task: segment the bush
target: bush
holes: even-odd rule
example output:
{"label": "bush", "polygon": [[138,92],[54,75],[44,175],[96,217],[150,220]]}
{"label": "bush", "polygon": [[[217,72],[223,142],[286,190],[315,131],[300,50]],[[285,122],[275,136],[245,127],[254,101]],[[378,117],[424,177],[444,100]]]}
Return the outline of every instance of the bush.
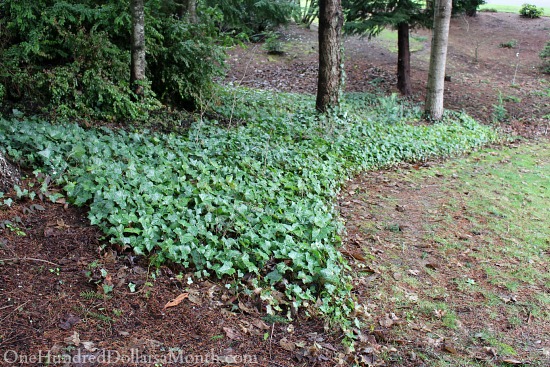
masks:
{"label": "bush", "polygon": [[472,17],[477,15],[477,11],[480,6],[487,2],[484,0],[452,0],[452,11],[453,15],[461,14],[465,14]]}
{"label": "bush", "polygon": [[538,8],[534,5],[527,4],[523,4],[519,12],[519,14],[523,17],[530,18],[532,19],[541,17],[544,13],[543,8]]}
{"label": "bush", "polygon": [[516,47],[517,45],[517,40],[511,39],[513,40],[511,40],[507,42],[500,43],[499,46],[501,48],[509,48],[511,49]]}
{"label": "bush", "polygon": [[249,37],[267,31],[272,30],[278,26],[283,25],[288,23],[294,13],[298,9],[294,0],[205,0],[206,4],[211,7],[219,9],[223,15],[223,20],[220,24],[223,31],[228,32],[232,32],[236,34],[241,32],[247,34]]}
{"label": "bush", "polygon": [[268,54],[279,55],[280,55],[284,53],[283,48],[283,44],[278,33],[272,32],[266,32],[264,35],[265,42],[264,44],[264,48],[267,52]]}
{"label": "bush", "polygon": [[546,43],[545,47],[541,52],[539,55],[543,62],[542,71],[545,73],[550,74],[550,41]]}
{"label": "bush", "polygon": [[[179,102],[196,99],[210,90],[212,78],[219,72],[223,54],[213,41],[216,29],[211,16],[205,16],[200,25],[191,25],[182,20],[178,20],[170,13],[160,11],[162,0],[147,1],[146,16],[148,59],[149,65],[146,77],[154,83],[144,85],[144,98],[138,100],[129,87],[130,63],[130,39],[131,21],[127,2],[111,0],[98,1],[54,0],[21,1],[7,0],[0,3],[0,26],[4,32],[0,62],[0,82],[9,101],[22,103],[34,110],[38,109],[54,118],[67,118],[111,120],[147,120],[149,112],[160,109],[161,102]],[[199,57],[210,62],[200,62]]]}
{"label": "bush", "polygon": [[151,14],[147,18],[146,33],[150,36],[146,39],[147,45],[147,76],[151,81],[153,90],[163,102],[187,108],[194,109],[208,99],[213,90],[213,78],[223,74],[224,52],[222,48],[218,46],[219,36],[215,23],[221,19],[221,15],[216,11],[210,8],[199,8],[201,19],[197,24],[191,24],[171,16],[163,16],[151,8]]}
{"label": "bush", "polygon": [[407,124],[421,117],[421,108],[409,105],[403,106],[395,96],[381,99],[361,94],[350,95],[344,107],[348,109],[348,117],[343,110],[329,118],[318,119],[312,96],[238,90],[220,91],[222,104],[215,106],[217,115],[246,123],[228,130],[215,121],[202,121],[191,127],[187,136],[146,132],[132,133],[102,129],[85,130],[75,125],[54,125],[38,121],[0,121],[0,143],[13,158],[43,169],[64,187],[69,199],[76,205],[89,205],[89,220],[103,230],[114,242],[129,246],[137,253],[154,253],[158,261],[171,260],[193,268],[197,277],[211,276],[226,277],[231,282],[247,280],[247,287],[262,288],[261,296],[275,312],[301,308],[330,317],[346,328],[350,325],[344,321],[354,308],[350,295],[350,279],[345,274],[346,265],[338,249],[342,227],[333,204],[341,184],[358,171],[409,161],[460,153],[496,139],[495,133],[464,115],[457,115],[443,123],[428,126]]}

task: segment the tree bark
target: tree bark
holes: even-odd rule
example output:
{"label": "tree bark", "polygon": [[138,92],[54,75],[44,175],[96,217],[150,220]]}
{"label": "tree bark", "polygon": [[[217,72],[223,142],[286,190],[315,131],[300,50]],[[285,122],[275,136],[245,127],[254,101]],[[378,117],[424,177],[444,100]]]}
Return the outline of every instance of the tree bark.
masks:
{"label": "tree bark", "polygon": [[446,60],[450,20],[452,7],[452,0],[435,0],[434,28],[431,46],[430,62],[427,89],[425,105],[425,112],[428,118],[435,120],[440,120],[443,114],[444,88],[444,84]]}
{"label": "tree bark", "polygon": [[197,1],[195,0],[184,0],[182,8],[183,10],[182,18],[184,17],[183,16],[187,15],[189,22],[194,24],[198,23],[198,18],[196,9],[197,7]]}
{"label": "tree bark", "polygon": [[145,23],[144,0],[131,0],[130,7],[131,5],[132,27],[132,35],[131,70],[130,84],[133,91],[138,95],[143,95],[143,87],[138,83],[145,80],[146,63],[145,42]]}
{"label": "tree bark", "polygon": [[330,107],[336,107],[339,103],[339,97],[341,84],[343,76],[341,50],[341,34],[343,23],[343,13],[341,5],[341,0],[319,0],[319,64],[318,83],[316,105],[317,110],[324,113]]}
{"label": "tree bark", "polygon": [[397,78],[397,85],[399,90],[402,94],[406,96],[412,94],[411,79],[410,53],[409,36],[409,23],[398,23],[398,55]]}
{"label": "tree bark", "polygon": [[6,191],[12,188],[14,184],[18,183],[20,178],[20,173],[14,166],[9,163],[0,151],[0,191]]}

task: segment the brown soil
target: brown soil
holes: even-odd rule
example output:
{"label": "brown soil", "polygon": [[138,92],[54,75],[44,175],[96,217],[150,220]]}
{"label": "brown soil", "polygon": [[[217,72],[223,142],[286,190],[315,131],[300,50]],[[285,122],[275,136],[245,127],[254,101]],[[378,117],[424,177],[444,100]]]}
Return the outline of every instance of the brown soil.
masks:
{"label": "brown soil", "polygon": [[[248,366],[349,365],[338,335],[325,332],[324,324],[318,320],[298,319],[291,324],[265,318],[265,306],[240,293],[236,294],[215,280],[190,283],[191,275],[176,267],[149,268],[149,260],[107,245],[97,228],[90,226],[85,211],[65,204],[23,200],[0,213],[0,365],[11,365],[12,358],[27,358],[29,367],[46,365],[44,354],[49,352],[52,359],[58,355],[81,356],[81,362],[75,359],[66,366],[99,366],[104,351],[111,350],[112,360],[125,355],[158,357],[163,366],[208,364]],[[503,95],[520,98],[522,102],[507,101],[506,106],[513,118],[506,127],[528,136],[547,134],[548,121],[541,117],[550,113],[548,97],[541,94],[549,85],[535,69],[539,62],[537,54],[547,39],[550,19],[526,20],[508,14],[482,14],[476,19],[453,19],[448,75],[452,78],[446,89],[446,107],[464,110],[488,122],[500,89]],[[229,60],[230,70],[227,80],[255,87],[298,92],[314,93],[316,76],[316,32],[291,26],[285,33],[286,53],[282,56],[268,56],[259,44],[232,51]],[[395,55],[373,41],[349,37],[346,41],[348,87],[350,91],[395,91]],[[373,361],[374,352],[391,352],[398,341],[377,327],[360,342],[361,349],[354,357],[362,358],[365,365]],[[413,55],[414,98],[421,101],[426,75],[429,40],[426,49]],[[347,215],[359,215],[364,204],[363,199],[352,202]],[[361,297],[373,290],[367,277],[364,284],[357,284],[356,292]],[[520,48],[511,50],[498,47],[499,43],[518,38]],[[177,363],[161,361],[171,354],[184,358]],[[178,305],[165,308],[166,303],[183,294]],[[344,248],[350,251],[358,239],[351,236]],[[514,88],[510,87],[515,73],[518,50],[520,54]],[[409,360],[398,365],[417,365],[409,352]],[[118,364],[126,366],[156,364],[123,362]],[[367,186],[378,186],[376,175],[373,182],[360,182]],[[477,46],[479,51],[477,63],[473,57]],[[33,360],[42,352],[42,361]],[[31,185],[33,180],[26,180],[24,185]],[[428,35],[427,31],[419,31],[419,35]],[[350,223],[350,234],[356,232]],[[241,363],[244,356],[250,360]]]}

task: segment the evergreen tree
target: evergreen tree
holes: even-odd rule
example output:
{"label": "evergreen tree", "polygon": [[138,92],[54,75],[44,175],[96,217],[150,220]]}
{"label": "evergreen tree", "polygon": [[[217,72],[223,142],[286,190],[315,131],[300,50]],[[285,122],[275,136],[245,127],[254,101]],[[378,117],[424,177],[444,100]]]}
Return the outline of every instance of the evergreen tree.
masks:
{"label": "evergreen tree", "polygon": [[452,4],[452,0],[435,0],[434,27],[431,47],[429,71],[425,105],[425,113],[427,117],[433,120],[441,120],[444,110],[444,82],[448,41]]}
{"label": "evergreen tree", "polygon": [[329,108],[338,106],[342,80],[343,77],[341,51],[341,32],[343,24],[343,14],[340,0],[319,0],[319,66],[318,83],[316,103],[316,109],[322,113],[326,112]]}
{"label": "evergreen tree", "polygon": [[391,27],[398,30],[398,61],[397,66],[398,88],[403,95],[408,95],[412,93],[410,77],[410,58],[409,35],[411,28],[420,27],[431,27],[432,12],[425,9],[422,4],[414,0],[344,0],[343,5],[346,10],[346,24],[343,30],[349,34],[361,34],[370,37],[377,36],[381,31],[387,27]]}

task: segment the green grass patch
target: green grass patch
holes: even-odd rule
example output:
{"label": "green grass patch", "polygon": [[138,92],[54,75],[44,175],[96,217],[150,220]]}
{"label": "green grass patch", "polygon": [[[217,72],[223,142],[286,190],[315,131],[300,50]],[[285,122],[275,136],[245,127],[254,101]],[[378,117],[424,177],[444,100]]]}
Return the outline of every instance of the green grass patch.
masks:
{"label": "green grass patch", "polygon": [[[360,171],[411,161],[463,153],[498,138],[494,131],[461,114],[449,115],[445,122],[427,126],[408,124],[422,118],[419,107],[401,103],[395,96],[380,98],[364,94],[349,94],[343,107],[328,117],[317,117],[312,96],[229,89],[221,92],[222,98],[211,113],[224,121],[200,120],[191,127],[186,135],[166,134],[137,130],[84,129],[74,124],[57,125],[35,120],[0,120],[0,143],[15,160],[26,163],[53,176],[56,183],[63,186],[69,200],[76,205],[88,205],[90,222],[99,226],[113,242],[129,246],[138,254],[153,254],[158,263],[169,260],[194,269],[196,277],[214,276],[240,279],[249,273],[251,286],[264,288],[261,296],[276,311],[288,311],[290,302],[295,307],[309,306],[320,300],[313,310],[339,321],[351,312],[350,279],[345,274],[346,264],[337,249],[342,228],[332,204],[341,185],[348,177]],[[284,300],[274,291],[275,287],[284,292]]]}
{"label": "green grass patch", "polygon": [[481,12],[490,10],[492,11],[496,10],[497,12],[514,13],[519,15],[519,13],[521,6],[519,5],[508,5],[488,4],[484,4],[479,6],[479,9]]}
{"label": "green grass patch", "polygon": [[[393,53],[397,53],[398,51],[397,43],[398,37],[397,31],[390,29],[385,29],[377,35],[374,39],[380,43],[384,47]],[[427,41],[427,37],[411,35],[409,40],[410,44],[410,52],[416,52],[424,50],[424,43]]]}

